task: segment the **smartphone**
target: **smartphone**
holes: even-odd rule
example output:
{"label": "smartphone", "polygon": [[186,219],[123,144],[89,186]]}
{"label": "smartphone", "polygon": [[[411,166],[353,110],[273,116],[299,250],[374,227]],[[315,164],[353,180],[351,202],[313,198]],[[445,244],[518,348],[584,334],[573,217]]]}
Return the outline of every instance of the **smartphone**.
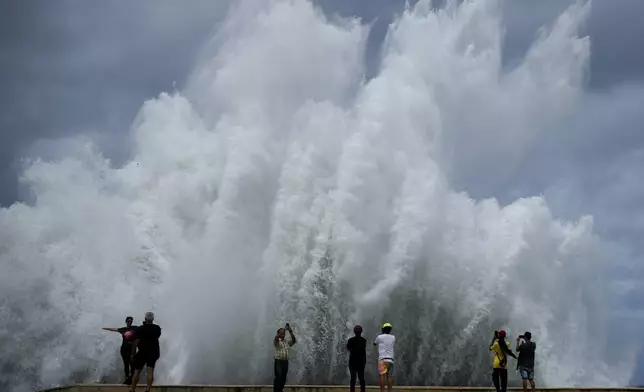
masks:
{"label": "smartphone", "polygon": [[285,327],[287,328],[291,328],[290,327],[289,323],[286,323]]}

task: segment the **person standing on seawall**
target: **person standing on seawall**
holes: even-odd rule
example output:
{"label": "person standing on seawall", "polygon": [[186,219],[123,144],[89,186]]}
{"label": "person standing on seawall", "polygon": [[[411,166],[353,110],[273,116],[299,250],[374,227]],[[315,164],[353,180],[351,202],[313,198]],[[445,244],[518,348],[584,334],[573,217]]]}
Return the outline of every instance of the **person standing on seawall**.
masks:
{"label": "person standing on seawall", "polygon": [[120,349],[120,353],[123,361],[125,378],[123,384],[131,384],[131,377],[133,372],[130,361],[132,353],[132,345],[134,338],[136,327],[132,326],[133,320],[131,316],[125,318],[126,327],[116,328],[102,328],[104,331],[117,332],[122,335],[122,343]]}
{"label": "person standing on seawall", "polygon": [[494,352],[493,367],[493,382],[497,392],[506,392],[507,388],[507,380],[508,376],[507,369],[507,356],[510,356],[516,359],[516,355],[512,352],[505,341],[506,333],[503,329],[499,331],[495,331],[493,339],[489,349]]}
{"label": "person standing on seawall", "polygon": [[374,342],[374,345],[378,346],[379,355],[378,360],[378,372],[380,380],[380,388],[381,392],[384,392],[385,382],[387,380],[388,390],[391,392],[393,381],[394,357],[395,336],[391,334],[392,330],[392,325],[389,323],[384,323],[381,332],[381,334],[377,336]]}
{"label": "person standing on seawall", "polygon": [[523,390],[527,392],[527,385],[529,380],[531,386],[531,390],[535,390],[534,372],[535,360],[536,343],[531,340],[531,332],[526,332],[522,335],[518,336],[516,340],[518,354],[517,369],[519,370],[522,380],[523,386]]}
{"label": "person standing on seawall", "polygon": [[147,379],[147,386],[146,391],[150,391],[154,378],[154,368],[157,361],[160,357],[160,350],[159,339],[161,335],[161,327],[153,323],[154,319],[154,313],[147,312],[144,319],[144,323],[136,329],[135,338],[133,345],[132,360],[131,360],[134,371],[130,391],[134,392],[138,383],[141,371],[146,365]]}
{"label": "person standing on seawall", "polygon": [[[274,363],[274,392],[282,392],[285,385],[288,371],[289,359],[289,350],[296,342],[296,338],[289,324],[287,322],[285,328],[278,329],[273,342],[275,348]],[[287,330],[291,338],[287,341],[285,337]]]}
{"label": "person standing on seawall", "polygon": [[360,383],[361,392],[365,392],[365,384],[364,373],[366,362],[366,339],[361,336],[363,331],[361,325],[356,325],[354,328],[354,334],[356,335],[348,340],[346,347],[349,352],[350,387],[350,392],[355,392],[356,375]]}

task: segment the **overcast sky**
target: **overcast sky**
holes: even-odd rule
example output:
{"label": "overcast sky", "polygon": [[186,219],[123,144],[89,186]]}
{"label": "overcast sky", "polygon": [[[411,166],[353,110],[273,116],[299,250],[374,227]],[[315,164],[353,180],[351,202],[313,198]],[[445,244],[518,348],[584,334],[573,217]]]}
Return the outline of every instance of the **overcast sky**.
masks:
{"label": "overcast sky", "polygon": [[[189,73],[200,48],[208,39],[225,13],[227,2],[206,0],[177,1],[171,0],[108,1],[36,0],[0,0],[0,205],[7,206],[21,197],[17,183],[22,158],[37,155],[47,156],[52,141],[84,133],[97,140],[104,154],[118,163],[127,158],[129,126],[143,102],[161,92],[180,88]],[[598,232],[613,243],[616,270],[633,277],[628,298],[634,299],[623,309],[644,324],[644,306],[639,299],[644,292],[639,282],[644,275],[644,246],[641,239],[644,234],[644,54],[644,22],[644,0],[595,0],[584,32],[591,37],[592,49],[588,91],[565,132],[549,133],[511,173],[502,175],[472,176],[465,170],[452,179],[455,185],[477,197],[495,196],[503,203],[521,196],[544,194],[558,216],[576,219],[581,214],[593,214]],[[504,4],[506,28],[505,61],[509,64],[525,52],[540,26],[548,24],[572,2],[565,0],[511,0]],[[367,60],[372,73],[380,43],[393,14],[401,10],[405,2],[397,0],[318,0],[328,14],[355,15],[374,23],[368,47]]]}
{"label": "overcast sky", "polygon": [[[188,3],[163,0],[146,0],[134,2],[104,1],[99,2],[30,0],[0,0],[0,130],[2,137],[0,148],[0,205],[8,205],[18,198],[17,181],[21,158],[33,155],[34,142],[39,155],[50,140],[81,133],[91,134],[99,140],[104,153],[118,161],[127,157],[127,145],[123,139],[141,103],[162,91],[171,91],[175,84],[180,87],[190,70],[199,49],[224,15],[227,3],[223,1],[195,0]],[[644,13],[644,0],[599,0],[594,2],[587,30],[592,39],[590,90],[603,94],[615,94],[614,89],[630,89],[630,94],[639,94],[637,84],[644,82],[644,50],[640,40],[644,35],[644,24],[638,22]],[[505,18],[507,27],[505,53],[507,62],[522,55],[539,27],[549,22],[570,4],[570,0],[513,0],[505,3]],[[341,0],[318,1],[329,14],[356,15],[369,22],[376,21],[371,34],[367,61],[373,65],[381,41],[394,12],[399,12],[404,3],[399,0],[372,0],[368,2]],[[630,133],[624,130],[629,141],[620,144],[612,130],[610,151],[601,151],[615,156],[621,155],[620,146],[630,150],[641,145],[642,133],[631,127]],[[592,141],[583,141],[585,154],[592,150]],[[605,140],[596,140],[604,149]]]}

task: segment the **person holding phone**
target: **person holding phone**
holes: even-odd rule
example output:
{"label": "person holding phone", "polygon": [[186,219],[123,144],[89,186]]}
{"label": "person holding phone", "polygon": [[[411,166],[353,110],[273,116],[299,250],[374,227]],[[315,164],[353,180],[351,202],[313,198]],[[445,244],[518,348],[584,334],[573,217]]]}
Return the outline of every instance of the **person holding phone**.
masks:
{"label": "person holding phone", "polygon": [[508,376],[507,369],[507,357],[510,356],[516,359],[516,355],[512,352],[505,341],[506,333],[504,330],[494,331],[494,336],[491,344],[489,348],[494,353],[493,366],[493,382],[497,392],[506,392],[507,388],[507,380]]}
{"label": "person holding phone", "polygon": [[[274,392],[282,392],[285,385],[288,371],[289,359],[289,350],[296,342],[296,337],[288,322],[285,326],[286,327],[278,329],[273,342],[275,348],[274,363]],[[286,341],[286,332],[289,331],[290,339]]]}
{"label": "person holding phone", "polygon": [[384,323],[381,329],[381,334],[377,336],[373,344],[378,347],[378,362],[377,367],[380,380],[380,391],[384,392],[386,383],[389,392],[392,391],[394,363],[394,350],[396,339],[392,332],[393,326],[389,323]]}
{"label": "person holding phone", "polygon": [[519,354],[517,364],[517,368],[522,378],[523,390],[527,392],[527,384],[529,382],[533,391],[535,390],[534,372],[535,360],[536,343],[531,340],[532,336],[530,332],[526,332],[522,335],[519,335],[516,340],[517,350]]}

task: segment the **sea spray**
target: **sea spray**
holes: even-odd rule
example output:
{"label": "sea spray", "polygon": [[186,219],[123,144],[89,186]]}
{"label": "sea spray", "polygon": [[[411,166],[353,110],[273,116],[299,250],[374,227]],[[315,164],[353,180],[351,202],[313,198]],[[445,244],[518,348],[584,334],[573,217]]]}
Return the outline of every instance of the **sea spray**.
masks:
{"label": "sea spray", "polygon": [[[307,1],[244,1],[235,6],[214,41],[216,50],[201,57],[185,91],[162,95],[144,104],[133,127],[134,153],[130,162],[116,168],[90,146],[81,145],[61,161],[34,161],[22,175],[34,199],[0,210],[0,295],[1,388],[20,392],[62,383],[105,380],[118,373],[118,339],[99,330],[132,314],[138,323],[146,310],[154,310],[164,333],[156,380],[171,383],[270,383],[272,378],[272,339],[276,329],[289,321],[299,338],[290,364],[289,383],[339,383],[348,381],[343,343],[357,322],[371,341],[384,321],[393,323],[396,339],[396,384],[489,384],[490,358],[487,345],[493,329],[505,328],[513,336],[529,329],[539,343],[537,376],[541,385],[625,385],[633,364],[626,352],[621,363],[604,363],[601,350],[609,285],[599,278],[608,261],[600,258],[591,216],[567,223],[552,215],[545,200],[537,195],[500,206],[495,199],[475,200],[453,186],[454,172],[466,177],[487,171],[511,172],[531,143],[569,113],[582,93],[590,42],[576,35],[590,5],[574,5],[537,39],[517,68],[502,68],[502,20],[498,1],[480,0],[434,9],[424,0],[407,9],[389,28],[378,74],[365,81],[363,58],[368,29],[357,20],[329,20]],[[368,346],[369,366],[374,367],[375,352]]]}

